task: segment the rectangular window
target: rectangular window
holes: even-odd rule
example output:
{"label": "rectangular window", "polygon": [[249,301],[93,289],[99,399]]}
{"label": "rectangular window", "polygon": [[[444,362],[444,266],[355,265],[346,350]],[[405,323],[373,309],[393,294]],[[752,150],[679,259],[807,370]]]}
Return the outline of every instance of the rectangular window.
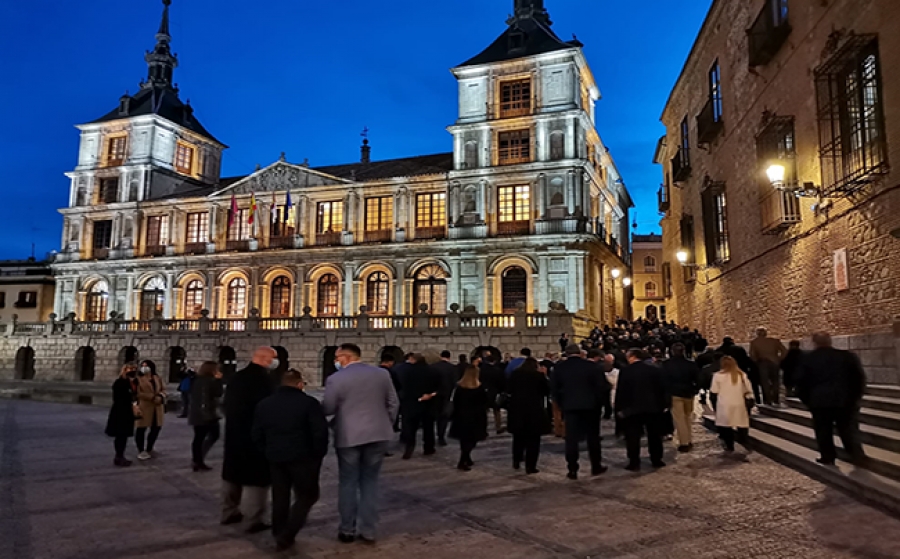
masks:
{"label": "rectangular window", "polygon": [[6,297],[6,293],[4,292],[0,292],[0,308],[5,308]]}
{"label": "rectangular window", "polygon": [[98,199],[98,204],[110,204],[118,202],[119,180],[116,176],[111,178],[99,178]]}
{"label": "rectangular window", "polygon": [[713,111],[713,119],[715,123],[721,121],[723,114],[721,80],[721,73],[719,61],[717,59],[709,72],[709,97],[712,103]]}
{"label": "rectangular window", "polygon": [[227,233],[227,241],[244,241],[249,240],[252,236],[252,226],[249,222],[250,209],[238,209],[236,213],[229,210],[229,225]]}
{"label": "rectangular window", "polygon": [[530,203],[530,186],[511,186],[498,188],[498,235],[521,235],[530,233],[530,218],[531,214]]}
{"label": "rectangular window", "polygon": [[319,202],[317,208],[317,223],[316,228],[318,234],[339,233],[343,231],[343,201],[334,201],[332,202]]}
{"label": "rectangular window", "polygon": [[780,50],[791,32],[791,28],[788,22],[788,0],[766,0],[764,7],[752,26],[747,32],[749,37],[749,66],[754,67],[768,64]]}
{"label": "rectangular window", "polygon": [[392,220],[393,198],[389,196],[388,197],[366,198],[365,231],[388,231],[392,230]]}
{"label": "rectangular window", "polygon": [[682,121],[679,128],[680,137],[678,150],[671,160],[671,171],[672,179],[677,183],[683,182],[689,178],[691,174],[690,145],[689,123],[687,115]]}
{"label": "rectangular window", "polygon": [[517,130],[519,131],[501,132],[498,135],[498,161],[500,165],[523,163],[531,162],[531,149],[530,130]]}
{"label": "rectangular window", "polygon": [[19,292],[18,299],[15,306],[18,308],[37,308],[37,291],[23,291]]}
{"label": "rectangular window", "polygon": [[209,214],[206,212],[199,212],[195,213],[191,213],[187,215],[186,230],[186,243],[191,244],[206,243],[209,238]]}
{"label": "rectangular window", "polygon": [[873,35],[857,35],[851,37],[828,61],[815,71],[816,81],[822,176],[823,187],[826,195],[852,194],[888,171],[885,137],[884,110],[878,41]]}
{"label": "rectangular window", "polygon": [[697,127],[698,143],[702,145],[709,144],[715,140],[724,128],[723,109],[723,98],[721,82],[721,68],[717,59],[708,73],[708,99],[705,105],[697,117]]}
{"label": "rectangular window", "polygon": [[163,247],[168,244],[169,238],[169,216],[149,216],[147,223],[147,228],[146,245],[148,249],[155,247]]}
{"label": "rectangular window", "polygon": [[126,156],[127,136],[118,136],[116,137],[109,138],[108,142],[107,163],[110,166],[117,166],[122,164]]}
{"label": "rectangular window", "polygon": [[179,142],[176,147],[175,162],[175,167],[178,172],[185,174],[191,174],[193,171],[194,149],[193,147]]}
{"label": "rectangular window", "polygon": [[429,193],[416,195],[416,224],[417,228],[426,227],[442,227],[446,226],[446,194],[442,192],[438,193]]}
{"label": "rectangular window", "polygon": [[296,233],[293,218],[295,212],[293,208],[289,210],[285,207],[279,207],[271,212],[270,223],[270,238],[275,238],[282,239],[281,246],[284,248],[293,248],[293,237]]}
{"label": "rectangular window", "polygon": [[725,183],[719,182],[710,184],[702,194],[705,245],[708,265],[725,263],[730,259],[730,249]]}
{"label": "rectangular window", "polygon": [[532,106],[531,97],[531,79],[522,79],[520,80],[502,82],[500,85],[500,117],[504,118],[527,115],[531,113]]}
{"label": "rectangular window", "polygon": [[[760,200],[764,233],[776,232],[801,221],[800,200],[793,192],[799,187],[797,175],[794,117],[788,116],[783,117],[772,116],[757,137],[757,164],[759,172]],[[783,188],[778,189],[773,186],[768,177],[766,171],[772,165],[784,166],[785,171]]]}
{"label": "rectangular window", "polygon": [[680,222],[681,245],[688,255],[687,264],[684,268],[684,275],[686,283],[696,280],[696,253],[694,217],[690,215],[683,215]]}

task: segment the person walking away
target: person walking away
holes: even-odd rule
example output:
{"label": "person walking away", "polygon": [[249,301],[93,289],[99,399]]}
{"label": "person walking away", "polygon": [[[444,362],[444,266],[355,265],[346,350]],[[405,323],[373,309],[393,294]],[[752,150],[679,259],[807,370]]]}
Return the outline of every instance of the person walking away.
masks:
{"label": "person walking away", "polygon": [[521,348],[519,356],[511,360],[507,365],[505,369],[505,374],[509,377],[513,371],[519,367],[524,363],[526,359],[530,358],[532,355],[530,348]]}
{"label": "person walking away", "polygon": [[610,387],[599,365],[582,358],[581,348],[573,344],[566,348],[567,359],[556,366],[554,373],[552,390],[554,398],[564,415],[565,427],[566,458],[568,469],[567,477],[571,480],[577,480],[579,468],[579,441],[586,439],[591,465],[591,475],[596,476],[604,473],[609,469],[601,464],[600,425],[601,409]]}
{"label": "person walking away", "polygon": [[546,411],[545,403],[550,391],[548,376],[540,371],[538,362],[534,358],[529,358],[509,376],[507,390],[509,395],[508,414],[508,427],[513,436],[513,468],[519,470],[524,459],[526,474],[535,474],[539,472],[537,466],[539,458],[542,436],[551,433],[550,419]]}
{"label": "person walking away", "polygon": [[479,442],[484,441],[487,437],[487,411],[490,405],[489,394],[485,386],[479,380],[480,372],[477,367],[470,365],[455,388],[452,397],[453,412],[450,436],[459,441],[460,449],[460,458],[456,468],[463,471],[470,471],[474,464],[471,454]]}
{"label": "person walking away", "polygon": [[566,349],[571,342],[569,338],[567,333],[563,332],[558,341],[560,348],[560,353],[565,354]]}
{"label": "person walking away", "polygon": [[[397,369],[395,358],[387,353],[384,353],[381,358],[380,367],[389,373],[396,393],[401,394],[401,387],[400,378]],[[399,413],[395,418],[393,428],[395,433],[400,433],[400,425],[401,417]],[[387,452],[385,456],[392,456],[391,452]]]}
{"label": "person walking away", "polygon": [[428,365],[424,357],[420,354],[415,354],[412,358],[412,364],[405,369],[401,377],[402,392],[400,402],[401,412],[403,416],[401,440],[405,448],[402,458],[406,461],[412,457],[416,444],[417,434],[420,428],[423,432],[424,455],[429,456],[435,454],[435,424],[437,417],[437,408],[441,386],[441,380],[437,373]]}
{"label": "person walking away", "polygon": [[242,522],[245,518],[249,524],[247,533],[258,533],[271,528],[265,521],[268,488],[271,482],[269,465],[264,455],[253,442],[252,433],[256,406],[272,393],[270,373],[278,368],[277,352],[271,347],[260,347],[254,351],[251,362],[248,366],[234,375],[230,381],[224,398],[225,426],[221,523],[225,525]]}
{"label": "person walking away", "polygon": [[[597,364],[604,374],[605,375],[607,370],[606,361],[606,355],[600,348],[592,348],[587,353],[587,360]],[[601,417],[608,419],[612,413],[612,403],[611,399],[612,395],[612,385],[610,385],[610,390],[602,404],[601,413]],[[609,382],[608,377],[607,380]]]}
{"label": "person walking away", "polygon": [[662,366],[667,393],[671,401],[671,413],[678,439],[678,452],[689,452],[692,448],[692,427],[695,402],[695,398],[699,390],[699,384],[700,370],[696,363],[687,359],[685,353],[686,347],[682,342],[676,342],[670,348],[671,358],[663,362]]}
{"label": "person walking away", "polygon": [[194,472],[207,471],[212,470],[204,461],[209,451],[220,436],[220,427],[219,404],[223,394],[222,375],[218,370],[218,364],[212,361],[207,361],[202,364],[192,383],[190,400],[192,404],[189,415],[189,424],[193,427],[194,435],[192,443],[192,468]]}
{"label": "person walking away", "polygon": [[652,466],[656,468],[664,467],[663,454],[664,417],[667,407],[667,401],[662,369],[646,362],[647,354],[641,349],[632,348],[625,354],[630,364],[619,373],[615,405],[616,414],[626,439],[628,463],[624,468],[630,471],[640,471],[640,448],[642,435],[646,431],[649,452]]}
{"label": "person walking away", "polygon": [[112,385],[112,403],[105,431],[106,435],[114,439],[114,448],[115,452],[114,465],[118,467],[126,467],[131,466],[132,462],[126,459],[124,454],[127,446],[127,439],[134,435],[136,414],[136,396],[133,386],[133,382],[137,375],[137,366],[133,363],[126,363],[122,368],[118,377]]}
{"label": "person walking away", "polygon": [[834,428],[836,427],[844,448],[854,463],[861,463],[866,459],[860,439],[859,424],[859,412],[866,385],[865,373],[857,356],[849,351],[834,349],[830,334],[820,331],[813,336],[814,350],[804,357],[797,382],[797,393],[801,400],[811,410],[820,456],[818,462],[824,465],[834,465],[837,456],[834,441]]}
{"label": "person walking away", "polygon": [[736,438],[743,446],[748,447],[749,417],[749,410],[753,404],[753,391],[748,376],[738,367],[736,359],[726,355],[721,361],[721,370],[714,375],[711,388],[711,401],[715,413],[717,429],[725,451],[729,453],[734,451],[734,445]]}
{"label": "person walking away", "polygon": [[338,539],[346,543],[353,542],[357,535],[365,542],[375,542],[378,517],[378,480],[385,453],[393,436],[393,424],[399,409],[398,398],[387,370],[360,363],[361,350],[353,344],[342,344],[335,355],[340,369],[327,380],[323,403],[324,413],[333,418],[334,444],[338,459],[339,481],[339,507],[340,521]]}
{"label": "person walking away", "polygon": [[795,394],[796,380],[798,377],[804,354],[801,348],[801,342],[797,340],[793,340],[789,342],[788,351],[781,363],[781,367],[783,372],[783,382],[788,396],[792,396]]}
{"label": "person walking away", "polygon": [[781,383],[779,377],[781,363],[786,355],[787,350],[780,340],[768,337],[766,328],[759,328],[756,333],[757,337],[750,343],[750,358],[754,363],[758,372],[765,404],[775,406],[779,405]]}
{"label": "person walking away", "polygon": [[196,375],[193,369],[183,369],[181,373],[181,378],[178,389],[181,396],[182,407],[182,411],[178,418],[188,418],[190,413],[190,405],[192,393],[192,385]]}
{"label": "person walking away", "polygon": [[[153,450],[162,428],[164,420],[166,397],[165,385],[160,377],[156,373],[156,366],[152,361],[144,360],[138,370],[137,387],[137,398],[141,413],[141,417],[136,420],[136,427],[135,440],[138,452],[138,459],[143,461],[153,458]],[[149,436],[146,435],[149,428]]]}
{"label": "person walking away", "polygon": [[715,351],[734,358],[738,365],[738,367],[746,373],[752,385],[756,402],[763,402],[759,372],[755,364],[744,348],[735,344],[734,340],[730,337],[724,337],[722,345]]}
{"label": "person walking away", "polygon": [[615,397],[619,371],[615,364],[615,356],[611,354],[607,353],[604,358],[602,365],[606,378],[610,385],[610,394],[604,409],[603,419],[609,420],[613,418]]}
{"label": "person walking away", "polygon": [[451,397],[454,389],[458,381],[457,374],[457,366],[451,362],[451,353],[445,350],[440,353],[440,360],[432,366],[434,373],[440,378],[440,388],[436,404],[438,417],[437,420],[437,437],[439,446],[447,446],[446,436],[447,430],[452,414],[452,402]]}
{"label": "person walking away", "polygon": [[269,462],[272,482],[272,532],[275,539],[277,551],[284,551],[293,546],[297,535],[306,523],[310,510],[319,499],[320,493],[319,481],[322,462],[327,452],[328,438],[328,425],[321,404],[314,398],[303,393],[305,383],[301,372],[289,368],[281,377],[281,386],[271,395],[256,406],[252,435],[254,441]]}
{"label": "person walking away", "polygon": [[457,369],[457,381],[462,379],[466,370],[470,364],[467,354],[461,354],[458,356]]}
{"label": "person walking away", "polygon": [[496,363],[496,359],[490,352],[486,352],[480,364],[480,380],[486,387],[490,400],[490,407],[493,413],[495,428],[496,435],[505,434],[506,430],[503,426],[503,420],[502,411],[506,388],[506,376],[503,369]]}

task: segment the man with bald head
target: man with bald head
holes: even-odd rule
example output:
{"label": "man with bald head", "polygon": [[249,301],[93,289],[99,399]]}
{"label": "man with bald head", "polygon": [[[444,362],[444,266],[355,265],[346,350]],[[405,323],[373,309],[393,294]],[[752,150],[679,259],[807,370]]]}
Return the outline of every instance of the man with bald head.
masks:
{"label": "man with bald head", "polygon": [[819,332],[813,335],[814,350],[804,357],[800,368],[797,389],[798,395],[812,413],[816,438],[821,456],[817,461],[824,465],[834,465],[837,456],[834,441],[834,430],[836,426],[845,449],[856,463],[865,459],[859,432],[859,411],[866,384],[865,373],[857,356],[851,352],[835,349],[830,335],[826,332]]}
{"label": "man with bald head", "polygon": [[225,415],[225,427],[221,524],[233,524],[241,522],[246,518],[248,522],[247,533],[258,533],[270,528],[264,518],[266,509],[268,489],[271,483],[270,468],[266,457],[253,440],[252,431],[257,404],[269,396],[273,390],[269,374],[278,368],[277,352],[271,347],[261,347],[254,351],[251,363],[244,369],[236,373],[228,385],[223,404]]}

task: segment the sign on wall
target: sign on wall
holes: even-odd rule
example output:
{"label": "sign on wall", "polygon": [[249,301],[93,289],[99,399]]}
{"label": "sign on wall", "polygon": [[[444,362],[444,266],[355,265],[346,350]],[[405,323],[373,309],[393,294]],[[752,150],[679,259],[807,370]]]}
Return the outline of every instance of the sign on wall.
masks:
{"label": "sign on wall", "polygon": [[849,288],[849,276],[847,254],[847,249],[845,248],[835,250],[833,258],[834,278],[835,288],[837,292],[847,291]]}

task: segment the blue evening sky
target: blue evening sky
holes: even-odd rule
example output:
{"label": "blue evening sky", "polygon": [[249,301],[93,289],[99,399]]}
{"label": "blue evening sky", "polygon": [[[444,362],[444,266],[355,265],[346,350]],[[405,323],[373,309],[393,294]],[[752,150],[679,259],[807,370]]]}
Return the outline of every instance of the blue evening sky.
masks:
{"label": "blue evening sky", "polygon": [[[288,160],[316,166],[358,161],[361,129],[369,127],[374,160],[452,151],[451,137],[444,129],[456,120],[456,85],[449,69],[481,51],[503,31],[514,0],[455,0],[448,2],[349,0],[174,0],[172,7],[173,48],[181,63],[175,74],[183,99],[189,98],[201,123],[229,147],[224,156],[223,176],[248,174],[256,164],[268,165],[286,151]],[[94,120],[114,108],[124,91],[135,92],[146,71],[143,53],[152,48],[162,9],[160,0],[31,0],[0,2],[0,69],[4,89],[0,109],[3,198],[6,211],[0,227],[0,259],[29,257],[34,241],[38,258],[60,246],[61,219],[56,209],[67,204],[69,181],[62,173],[75,168],[79,133],[73,125]],[[712,0],[546,0],[557,34],[566,41],[574,34],[582,41],[603,95],[597,109],[597,125],[636,201],[639,233],[659,230],[655,197],[662,171],[651,163],[656,141],[665,132],[658,118]]]}

